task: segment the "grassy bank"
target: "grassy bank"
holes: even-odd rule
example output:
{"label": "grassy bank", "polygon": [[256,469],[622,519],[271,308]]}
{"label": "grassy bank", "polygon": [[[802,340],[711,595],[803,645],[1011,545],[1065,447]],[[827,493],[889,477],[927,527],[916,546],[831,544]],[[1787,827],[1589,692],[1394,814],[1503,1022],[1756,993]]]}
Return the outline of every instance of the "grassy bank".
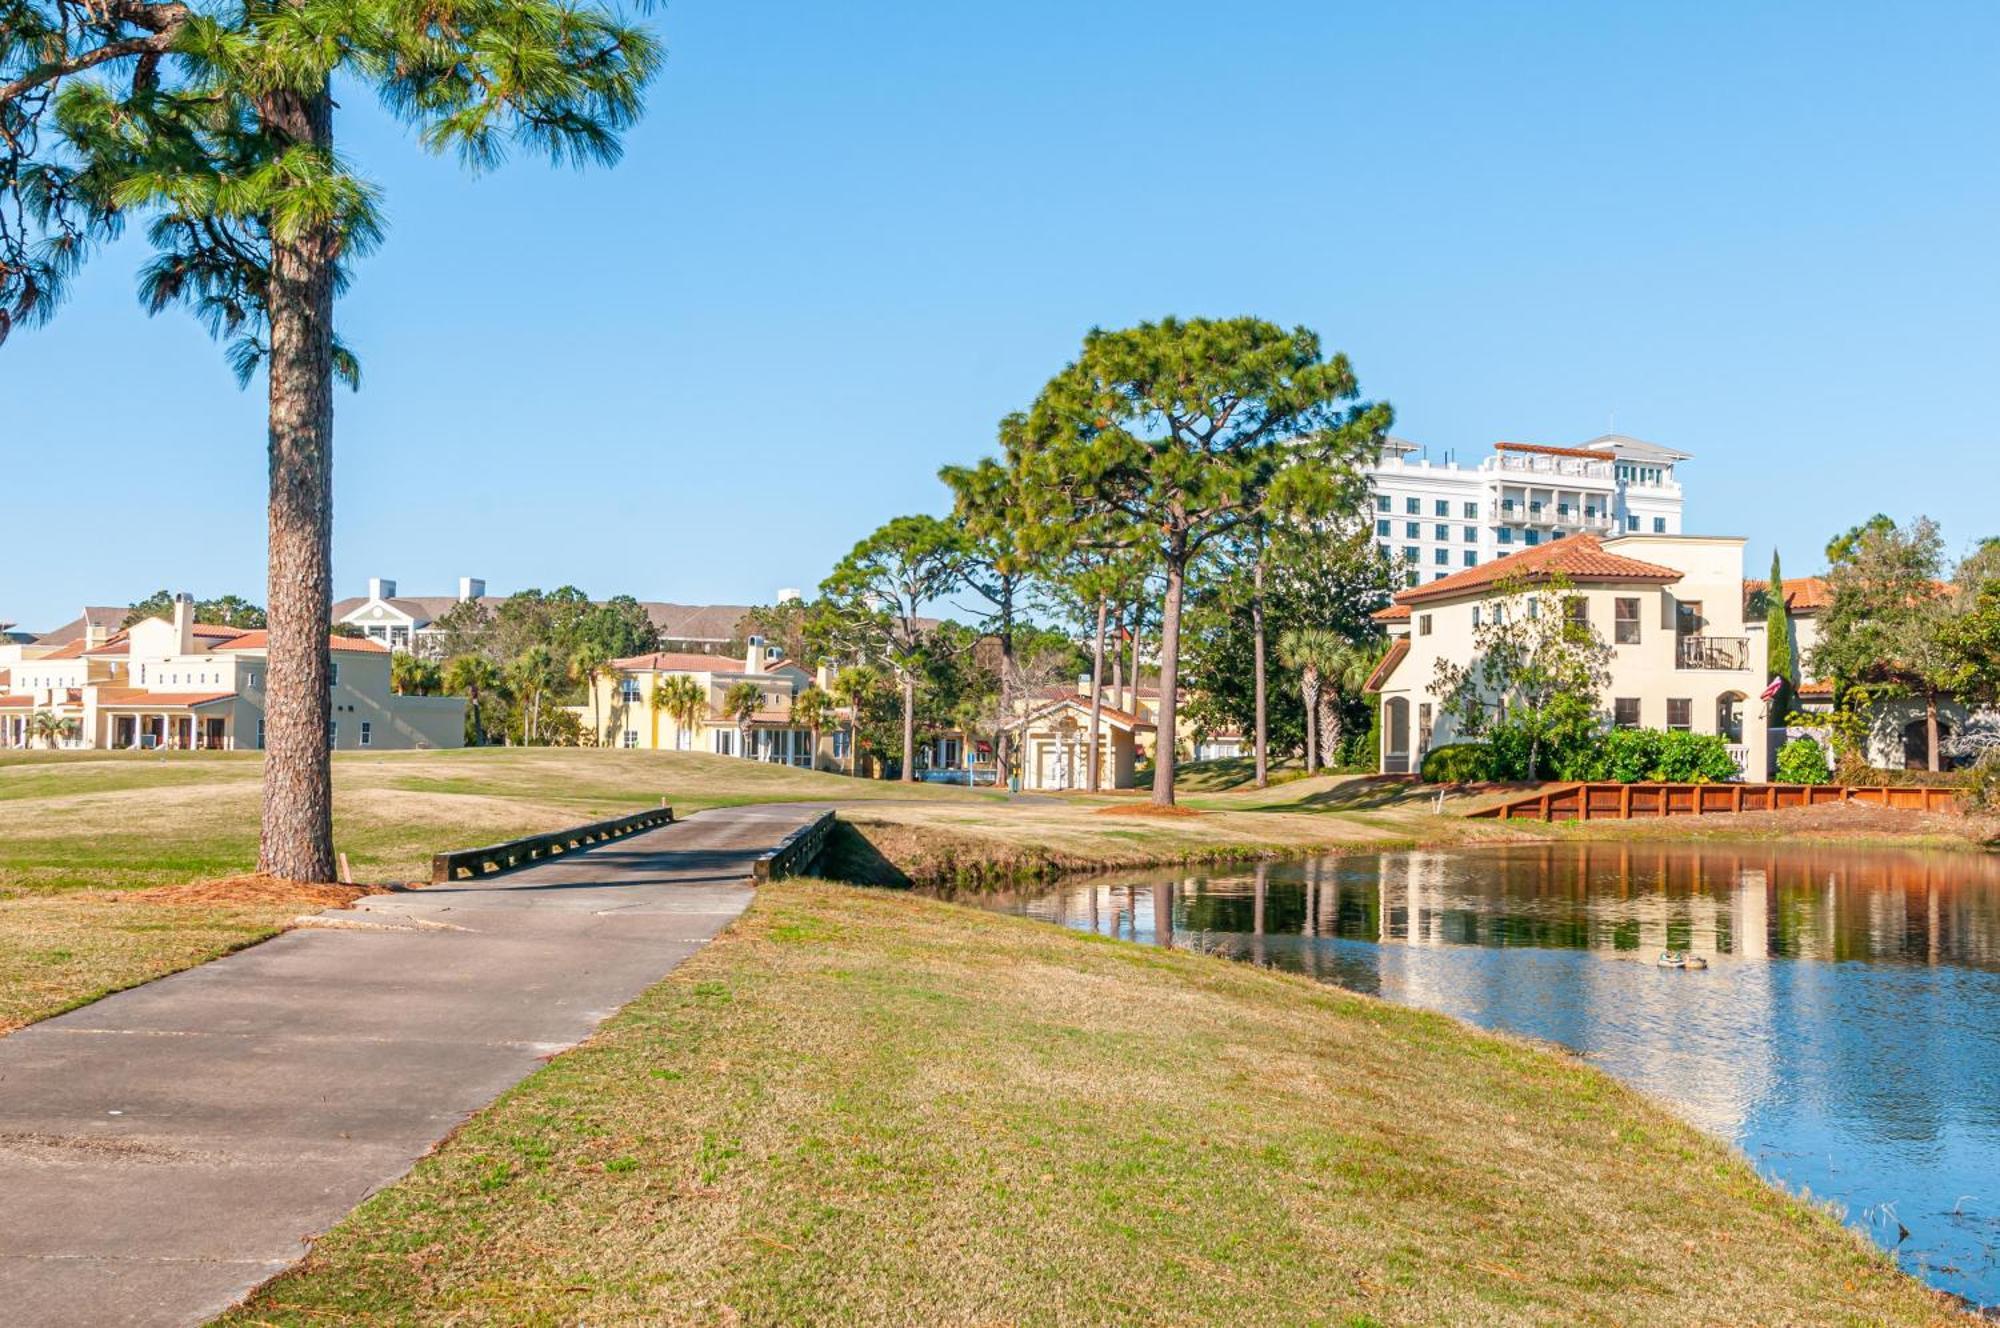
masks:
{"label": "grassy bank", "polygon": [[[301,913],[324,906],[319,894],[269,889],[263,882],[241,891],[162,891],[158,888],[237,876],[255,864],[261,795],[261,759],[254,754],[0,753],[0,1032],[268,937]],[[335,760],[335,846],[348,854],[357,880],[381,883],[427,879],[429,855],[655,805],[664,797],[682,811],[754,801],[888,796],[963,801],[976,795],[924,786],[912,790],[701,754],[519,749],[338,755]]]}
{"label": "grassy bank", "polygon": [[1947,1323],[1944,1305],[1822,1214],[1772,1191],[1723,1148],[1576,1062],[1427,1015],[1227,961],[1145,948],[898,895],[802,883],[770,888],[722,939],[468,1125],[403,1181],[375,1196],[227,1323],[1245,1323],[1420,1324]]}

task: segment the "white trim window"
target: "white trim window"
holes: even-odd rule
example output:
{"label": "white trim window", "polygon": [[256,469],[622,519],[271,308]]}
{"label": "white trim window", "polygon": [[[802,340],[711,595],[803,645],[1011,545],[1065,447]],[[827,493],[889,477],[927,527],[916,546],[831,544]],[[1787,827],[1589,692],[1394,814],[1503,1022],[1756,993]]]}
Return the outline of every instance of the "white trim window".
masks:
{"label": "white trim window", "polygon": [[725,728],[718,728],[712,731],[712,746],[715,754],[730,756],[735,754],[735,741],[736,735],[734,730]]}
{"label": "white trim window", "polygon": [[266,722],[265,718],[259,717],[256,723],[256,746],[257,750],[263,750],[266,744],[265,740]]}
{"label": "white trim window", "polygon": [[621,746],[630,749],[638,747],[639,734],[637,730],[629,728],[623,731]]}
{"label": "white trim window", "polygon": [[359,746],[364,747],[370,747],[372,739],[372,725],[370,721],[360,721]]}

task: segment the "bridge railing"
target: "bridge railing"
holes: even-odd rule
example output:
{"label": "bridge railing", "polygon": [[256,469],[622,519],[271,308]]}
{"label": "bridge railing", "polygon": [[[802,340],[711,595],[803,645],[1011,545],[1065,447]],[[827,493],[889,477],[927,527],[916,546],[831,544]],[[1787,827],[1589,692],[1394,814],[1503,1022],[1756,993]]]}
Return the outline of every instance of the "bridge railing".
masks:
{"label": "bridge railing", "polygon": [[1918,811],[1951,811],[1957,806],[1958,792],[1950,788],[1726,783],[1702,784],[1656,783],[1578,783],[1552,787],[1467,813],[1471,818],[1542,821],[1645,818],[1766,811],[1849,802]]}
{"label": "bridge railing", "polygon": [[827,810],[810,822],[792,831],[770,852],[759,857],[753,865],[753,877],[759,884],[808,873],[817,865],[824,851],[836,820],[835,812]]}
{"label": "bridge railing", "polygon": [[649,830],[673,822],[673,808],[665,806],[553,832],[519,838],[488,846],[435,854],[432,860],[432,884],[439,884],[495,874]]}

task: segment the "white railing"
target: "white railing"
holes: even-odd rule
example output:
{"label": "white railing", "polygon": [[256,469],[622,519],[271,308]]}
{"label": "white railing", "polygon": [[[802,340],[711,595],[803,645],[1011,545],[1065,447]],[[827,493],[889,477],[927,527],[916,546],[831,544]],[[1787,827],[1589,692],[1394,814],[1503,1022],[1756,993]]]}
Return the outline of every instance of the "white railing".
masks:
{"label": "white railing", "polygon": [[1614,477],[1611,463],[1581,459],[1534,454],[1503,453],[1498,458],[1500,470],[1542,474],[1564,475],[1582,478],[1610,479]]}
{"label": "white railing", "polygon": [[1747,745],[1735,744],[1728,744],[1727,750],[1730,757],[1736,766],[1739,780],[1747,781],[1751,778],[1749,768],[1749,749]]}

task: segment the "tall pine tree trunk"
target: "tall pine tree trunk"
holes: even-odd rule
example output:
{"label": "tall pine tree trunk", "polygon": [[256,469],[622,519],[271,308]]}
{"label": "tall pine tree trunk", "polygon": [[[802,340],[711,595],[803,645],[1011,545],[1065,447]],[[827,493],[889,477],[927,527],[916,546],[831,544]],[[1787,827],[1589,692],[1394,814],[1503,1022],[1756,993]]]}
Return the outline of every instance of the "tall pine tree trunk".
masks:
{"label": "tall pine tree trunk", "polygon": [[1100,792],[1100,744],[1105,644],[1108,614],[1108,601],[1100,597],[1097,610],[1092,667],[1092,700],[1090,718],[1088,790],[1093,793]]}
{"label": "tall pine tree trunk", "polygon": [[915,679],[913,673],[906,672],[903,679],[902,694],[903,711],[902,722],[902,759],[901,782],[916,782],[914,767],[914,727]]}
{"label": "tall pine tree trunk", "polygon": [[1179,635],[1185,571],[1185,557],[1175,557],[1167,561],[1167,583],[1161,627],[1161,641],[1158,673],[1160,697],[1156,733],[1155,777],[1152,803],[1161,806],[1175,806],[1175,770],[1177,755],[1177,684]]}
{"label": "tall pine tree trunk", "polygon": [[1319,753],[1318,720],[1318,705],[1319,683],[1316,674],[1310,669],[1302,672],[1301,689],[1305,712],[1306,738],[1305,766],[1307,775],[1315,774]]}
{"label": "tall pine tree trunk", "polygon": [[1260,545],[1252,571],[1252,602],[1254,689],[1254,737],[1255,787],[1261,789],[1268,786],[1268,738],[1266,684],[1266,641],[1264,603],[1264,562]]}
{"label": "tall pine tree trunk", "polygon": [[1941,769],[1939,709],[1935,694],[1926,696],[1927,760],[1927,769],[1935,773]]}
{"label": "tall pine tree trunk", "polygon": [[[272,237],[269,295],[269,394],[268,661],[266,673],[264,800],[258,870],[282,878],[321,883],[336,879],[331,819],[330,721],[330,654],[332,475],[332,325],[337,238],[328,227],[311,227],[298,234]],[[267,127],[285,139],[331,150],[331,99],[324,85],[314,93],[275,92],[259,107]]]}

